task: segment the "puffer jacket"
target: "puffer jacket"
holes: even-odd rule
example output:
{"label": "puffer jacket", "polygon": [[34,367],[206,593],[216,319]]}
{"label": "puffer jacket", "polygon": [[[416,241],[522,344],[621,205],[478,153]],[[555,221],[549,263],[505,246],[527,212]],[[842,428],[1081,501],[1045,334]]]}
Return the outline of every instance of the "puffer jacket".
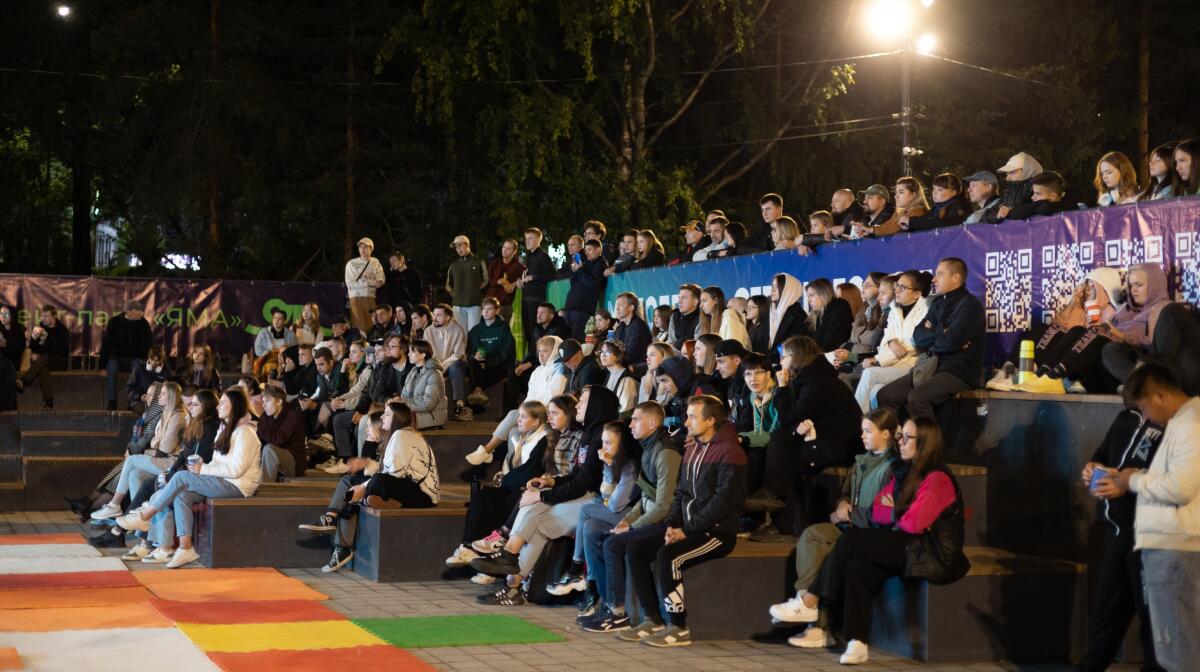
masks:
{"label": "puffer jacket", "polygon": [[445,385],[441,365],[432,357],[427,359],[422,366],[412,368],[405,379],[401,395],[414,413],[414,423],[417,429],[423,429],[445,425],[448,414],[448,403],[445,391]]}
{"label": "puffer jacket", "polygon": [[905,576],[924,579],[935,585],[950,584],[966,575],[970,568],[970,563],[963,551],[965,543],[965,514],[961,491],[952,473],[942,465],[934,469],[943,473],[949,478],[954,490],[954,501],[940,512],[929,528],[910,540],[906,547]]}

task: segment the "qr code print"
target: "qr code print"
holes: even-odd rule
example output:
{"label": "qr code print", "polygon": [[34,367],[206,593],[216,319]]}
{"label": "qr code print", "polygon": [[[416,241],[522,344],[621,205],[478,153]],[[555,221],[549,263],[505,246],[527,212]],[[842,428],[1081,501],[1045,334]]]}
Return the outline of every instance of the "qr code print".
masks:
{"label": "qr code print", "polygon": [[1093,245],[1089,242],[1080,244],[1046,245],[1041,250],[1042,267],[1039,280],[1042,302],[1041,309],[1042,321],[1045,322],[1068,303],[1075,290],[1084,280],[1093,260]]}
{"label": "qr code print", "polygon": [[1144,238],[1131,240],[1127,239],[1117,239],[1105,241],[1104,257],[1106,266],[1125,268],[1131,265],[1142,263],[1162,263],[1164,256],[1164,248],[1162,236],[1148,236]]}
{"label": "qr code print", "polygon": [[1032,305],[1032,261],[1033,251],[1029,249],[988,252],[986,256],[985,289],[985,312],[987,332],[1008,333],[1030,329]]}
{"label": "qr code print", "polygon": [[1200,259],[1193,257],[1193,258],[1177,260],[1175,266],[1175,275],[1173,284],[1176,289],[1174,299],[1194,305],[1200,305]]}

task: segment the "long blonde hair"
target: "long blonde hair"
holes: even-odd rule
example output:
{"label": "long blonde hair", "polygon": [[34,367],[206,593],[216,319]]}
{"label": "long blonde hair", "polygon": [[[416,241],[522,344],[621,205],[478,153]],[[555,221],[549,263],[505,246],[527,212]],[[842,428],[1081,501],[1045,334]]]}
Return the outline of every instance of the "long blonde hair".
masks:
{"label": "long blonde hair", "polygon": [[806,290],[815,292],[822,298],[823,303],[820,309],[810,308],[807,318],[807,324],[810,332],[815,332],[817,323],[823,312],[836,297],[831,281],[825,278],[818,278],[808,283]]}
{"label": "long blonde hair", "polygon": [[722,321],[723,313],[726,307],[726,300],[723,292],[718,286],[710,286],[702,289],[701,294],[707,294],[714,299],[714,306],[711,315],[706,314],[701,309],[700,322],[700,330],[701,334],[719,334]]}
{"label": "long blonde hair", "polygon": [[161,390],[160,394],[162,401],[162,416],[164,419],[176,413],[184,413],[182,394],[182,389],[178,383],[171,381],[165,381]]}
{"label": "long blonde hair", "polygon": [[645,253],[635,255],[637,261],[642,261],[648,256],[652,250],[656,250],[661,254],[665,254],[664,246],[653,231],[649,229],[637,231],[637,237],[643,238],[647,241]]}
{"label": "long blonde hair", "polygon": [[296,321],[295,326],[297,329],[304,328],[313,333],[317,341],[321,340],[322,334],[322,330],[320,324],[320,311],[318,305],[314,302],[309,302],[302,307],[309,309],[312,314],[312,319],[306,322],[303,317],[303,311]]}
{"label": "long blonde hair", "polygon": [[930,207],[923,184],[915,177],[911,176],[907,176],[897,179],[896,186],[903,186],[909,190],[915,192],[914,200],[903,210],[910,211],[918,206],[922,207],[925,211],[929,211]]}
{"label": "long blonde hair", "polygon": [[188,356],[189,366],[186,370],[193,371],[195,366],[194,361],[194,356],[196,352],[203,352],[205,357],[205,363],[203,371],[205,385],[212,381],[216,369],[216,365],[211,348],[206,344],[196,344]]}
{"label": "long blonde hair", "polygon": [[1120,175],[1120,180],[1116,188],[1119,198],[1129,198],[1137,195],[1139,191],[1137,172],[1129,158],[1124,153],[1117,151],[1112,151],[1103,155],[1096,165],[1095,174],[1093,184],[1097,191],[1097,200],[1101,199],[1110,190],[1105,186],[1101,173],[1101,165],[1107,163],[1118,171]]}

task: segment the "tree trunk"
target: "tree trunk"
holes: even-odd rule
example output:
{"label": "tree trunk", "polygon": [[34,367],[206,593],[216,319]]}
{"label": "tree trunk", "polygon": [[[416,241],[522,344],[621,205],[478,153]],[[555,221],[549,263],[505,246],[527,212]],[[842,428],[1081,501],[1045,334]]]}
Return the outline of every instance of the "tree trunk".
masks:
{"label": "tree trunk", "polygon": [[77,117],[80,113],[76,99],[77,95],[73,90],[72,95],[70,124],[72,128],[71,147],[72,193],[72,239],[71,272],[77,275],[90,275],[92,268],[92,223],[91,218],[92,204],[91,171],[87,156],[87,144],[85,124],[79,122]]}
{"label": "tree trunk", "polygon": [[[211,247],[215,251],[219,250],[222,241],[221,228],[220,194],[221,184],[219,172],[219,163],[216,157],[216,145],[213,135],[216,129],[210,129],[208,145],[208,230]],[[210,0],[210,77],[216,79],[218,72],[219,22],[220,0]]]}
{"label": "tree trunk", "polygon": [[349,83],[347,89],[346,138],[345,169],[346,189],[346,205],[343,238],[343,259],[352,258],[353,237],[355,228],[355,165],[357,157],[357,141],[354,112],[354,101],[355,85],[357,74],[355,56],[356,30],[354,15],[354,1],[350,3],[348,39],[346,54],[347,79]]}
{"label": "tree trunk", "polygon": [[1140,183],[1144,185],[1149,184],[1148,164],[1146,160],[1149,154],[1149,126],[1150,50],[1150,0],[1141,0],[1140,6],[1139,43],[1138,132],[1138,150],[1140,159],[1137,163]]}

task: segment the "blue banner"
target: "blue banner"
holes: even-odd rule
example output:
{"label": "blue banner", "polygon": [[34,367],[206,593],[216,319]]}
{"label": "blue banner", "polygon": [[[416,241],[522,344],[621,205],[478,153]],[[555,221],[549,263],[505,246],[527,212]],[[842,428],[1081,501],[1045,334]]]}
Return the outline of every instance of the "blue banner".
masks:
{"label": "blue banner", "polygon": [[832,243],[818,247],[815,253],[805,257],[791,251],[769,253],[628,272],[610,277],[605,298],[610,310],[617,293],[631,291],[641,299],[648,317],[658,304],[675,304],[679,285],[686,283],[721,287],[726,296],[770,295],[769,284],[776,273],[786,272],[805,282],[824,277],[836,284],[847,281],[860,285],[865,274],[875,271],[893,273],[912,268],[932,271],[939,259],[949,256],[961,257],[969,267],[968,289],[984,301],[989,335],[988,359],[997,360],[1009,352],[1020,333],[1050,318],[1092,268],[1103,266],[1122,268],[1139,263],[1161,263],[1167,269],[1175,299],[1195,304],[1200,303],[1200,252],[1197,232],[1200,219],[1200,198],[1193,197],[1063,213],[1059,215],[997,225],[979,224],[873,239]]}

